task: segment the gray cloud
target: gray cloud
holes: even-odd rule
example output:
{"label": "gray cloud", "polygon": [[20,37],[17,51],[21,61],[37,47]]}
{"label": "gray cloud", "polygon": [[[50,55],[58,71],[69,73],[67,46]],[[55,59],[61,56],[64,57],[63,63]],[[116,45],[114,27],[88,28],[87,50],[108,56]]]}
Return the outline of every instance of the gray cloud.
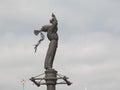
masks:
{"label": "gray cloud", "polygon": [[22,89],[22,85],[20,81],[25,78],[26,84],[25,89],[27,90],[32,89],[30,90],[47,89],[43,87],[38,88],[31,83],[28,79],[32,76],[37,75],[43,72],[44,70],[43,68],[44,60],[48,45],[48,40],[44,40],[39,47],[38,52],[34,55],[33,44],[37,43],[38,37],[33,36],[33,30],[38,29],[43,25],[49,23],[50,15],[54,11],[59,21],[59,30],[58,32],[60,37],[58,51],[55,60],[54,67],[60,72],[58,73],[64,74],[70,77],[70,79],[73,83],[73,85],[69,87],[65,86],[57,86],[57,90],[66,89],[74,90],[79,89],[84,90],[85,86],[90,90],[119,90],[120,88],[118,84],[120,83],[120,70],[119,61],[120,57],[119,55],[120,47],[119,49],[120,43],[120,29],[119,25],[120,21],[120,14],[119,10],[120,6],[118,0],[99,0],[101,1],[95,0],[62,0],[58,1],[54,0],[46,0],[42,1],[38,0],[19,0],[21,1],[15,0],[0,0],[0,33],[1,37],[0,40],[1,44],[0,45],[0,69],[1,73],[0,78],[0,89],[3,90],[8,90],[6,89],[13,90]]}

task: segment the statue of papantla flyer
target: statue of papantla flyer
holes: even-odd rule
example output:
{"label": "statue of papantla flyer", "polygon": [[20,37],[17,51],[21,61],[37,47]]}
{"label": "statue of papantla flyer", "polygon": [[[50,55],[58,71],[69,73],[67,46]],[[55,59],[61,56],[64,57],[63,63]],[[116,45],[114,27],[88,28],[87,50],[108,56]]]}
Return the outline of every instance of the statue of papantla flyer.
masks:
{"label": "statue of papantla flyer", "polygon": [[[57,84],[65,84],[69,85],[73,84],[71,82],[67,80],[69,78],[60,74],[57,74],[57,72],[54,68],[53,70],[53,63],[56,52],[58,45],[58,35],[57,33],[58,29],[57,24],[58,26],[58,22],[55,15],[52,12],[52,19],[50,19],[50,23],[51,24],[42,26],[40,30],[34,30],[34,34],[37,36],[40,34],[41,37],[37,44],[36,44],[34,48],[36,53],[37,49],[37,48],[41,42],[42,41],[43,41],[45,37],[43,33],[43,32],[47,33],[47,37],[50,42],[49,45],[45,59],[44,65],[45,71],[45,73],[39,75],[31,78],[30,79],[33,83],[39,87],[41,85],[47,85],[47,90],[55,90],[56,83]],[[58,82],[56,81],[60,79],[64,80],[62,81],[64,82]],[[44,74],[46,75],[42,78],[38,78],[39,76],[44,75]],[[45,82],[42,82],[43,81]]]}
{"label": "statue of papantla flyer", "polygon": [[50,41],[48,49],[45,60],[44,67],[46,69],[52,69],[54,59],[56,51],[58,44],[58,33],[57,35],[58,26],[57,28],[58,23],[55,15],[52,13],[52,20],[51,18],[50,23],[51,24],[47,25],[41,26],[43,27],[39,30],[34,30],[34,34],[37,35],[40,33],[41,37],[41,38],[35,46],[34,49],[35,47],[35,53],[36,51],[38,46],[43,39],[44,41],[44,36],[42,32],[46,32],[47,33],[47,37],[49,40]]}

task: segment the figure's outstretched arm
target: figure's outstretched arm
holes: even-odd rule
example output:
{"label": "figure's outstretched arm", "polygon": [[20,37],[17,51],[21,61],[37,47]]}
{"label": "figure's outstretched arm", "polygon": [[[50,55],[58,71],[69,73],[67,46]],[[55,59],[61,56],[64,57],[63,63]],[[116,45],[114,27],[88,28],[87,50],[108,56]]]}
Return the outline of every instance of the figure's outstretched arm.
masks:
{"label": "figure's outstretched arm", "polygon": [[57,23],[57,19],[54,13],[52,13],[52,19],[53,23]]}
{"label": "figure's outstretched arm", "polygon": [[34,30],[34,34],[37,36],[39,33],[43,32],[47,32],[47,28],[50,26],[46,25],[43,25],[45,26],[41,26],[43,27],[39,30]]}
{"label": "figure's outstretched arm", "polygon": [[57,26],[58,23],[55,15],[52,13],[52,17],[51,22],[52,20],[52,26],[53,30],[58,27]]}
{"label": "figure's outstretched arm", "polygon": [[52,15],[53,19],[52,17],[53,21],[56,21],[57,23],[57,21],[56,17],[54,13],[52,13]]}
{"label": "figure's outstretched arm", "polygon": [[37,36],[40,32],[40,30],[34,30],[34,34]]}

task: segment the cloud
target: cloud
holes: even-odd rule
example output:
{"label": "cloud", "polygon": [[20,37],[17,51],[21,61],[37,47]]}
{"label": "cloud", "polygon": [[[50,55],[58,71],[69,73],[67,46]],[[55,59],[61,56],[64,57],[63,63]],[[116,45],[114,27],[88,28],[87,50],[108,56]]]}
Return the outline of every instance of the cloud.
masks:
{"label": "cloud", "polygon": [[[119,71],[120,67],[119,66],[119,50],[120,48],[118,47],[120,44],[118,37],[115,37],[108,33],[89,33],[88,35],[81,37],[83,36],[79,36],[79,38],[87,38],[83,40],[81,39],[77,40],[78,36],[73,37],[68,41],[63,44],[60,48],[62,48],[59,50],[58,48],[58,53],[57,57],[61,60],[59,61],[57,60],[56,62],[58,66],[56,66],[56,68],[61,69],[61,68],[65,70],[64,71],[63,73],[65,73],[68,75],[70,75],[70,79],[73,80],[73,84],[75,84],[75,87],[80,88],[87,87],[91,90],[94,89],[98,89],[98,90],[102,88],[103,90],[106,89],[110,89],[112,90],[113,87],[117,89],[117,90],[120,88],[115,85],[117,84],[118,86],[119,80],[119,76],[116,76],[120,74]],[[65,63],[65,67],[63,64],[63,61]],[[65,51],[64,52],[64,53],[61,52]],[[69,64],[68,66],[68,62]],[[60,72],[62,72],[61,70]],[[60,67],[61,66],[63,67]]]}
{"label": "cloud", "polygon": [[[118,12],[120,7],[118,0],[103,0],[99,1],[95,0],[88,1],[90,0],[62,0],[58,1],[54,0],[46,0],[42,1],[38,0],[20,0],[22,1],[14,0],[0,0],[0,20],[1,18],[0,25],[1,23],[0,30],[0,37],[1,35],[0,42],[1,42],[0,47],[0,69],[1,73],[0,82],[0,89],[3,90],[10,89],[8,90],[18,89],[22,89],[22,84],[19,82],[23,79],[27,80],[25,89],[29,89],[33,90],[36,89],[40,89],[35,86],[32,86],[32,83],[28,79],[33,76],[37,75],[44,72],[43,68],[45,55],[46,54],[49,42],[46,38],[40,45],[36,54],[34,52],[33,46],[37,41],[40,38],[33,35],[33,29],[40,29],[41,26],[50,22],[48,22],[51,17],[51,12],[55,12],[56,16],[57,16],[59,28],[58,32],[59,36],[59,43],[56,55],[54,62],[54,68],[60,73],[64,75],[68,76],[73,83],[73,85],[69,87],[65,86],[57,86],[57,90],[66,89],[74,90],[78,89],[84,90],[85,86],[90,90],[120,90],[119,86],[120,80],[119,81],[120,71],[119,61],[120,57],[119,55],[120,47],[119,49],[120,43],[120,29],[119,25],[120,19],[120,13]],[[43,87],[39,87],[42,89],[47,89]]]}

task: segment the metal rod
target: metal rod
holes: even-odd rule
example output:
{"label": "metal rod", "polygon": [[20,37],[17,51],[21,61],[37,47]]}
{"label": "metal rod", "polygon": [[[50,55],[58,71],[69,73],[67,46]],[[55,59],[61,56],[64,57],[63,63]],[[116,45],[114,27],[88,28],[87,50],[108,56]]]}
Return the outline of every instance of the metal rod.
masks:
{"label": "metal rod", "polygon": [[[63,77],[52,77],[50,78],[46,77],[44,78],[35,78],[35,80],[41,80],[52,79],[63,79]],[[67,77],[66,79],[68,79]]]}
{"label": "metal rod", "polygon": [[24,90],[25,86],[25,82],[26,82],[24,79],[21,81],[23,86],[23,90]]}

